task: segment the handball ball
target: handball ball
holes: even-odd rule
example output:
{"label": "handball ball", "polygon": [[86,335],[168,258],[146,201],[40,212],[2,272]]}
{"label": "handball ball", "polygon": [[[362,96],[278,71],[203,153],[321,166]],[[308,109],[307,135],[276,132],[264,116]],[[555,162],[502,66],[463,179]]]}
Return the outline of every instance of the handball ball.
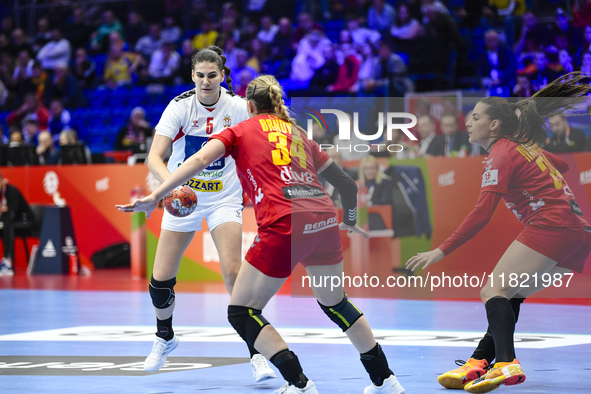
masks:
{"label": "handball ball", "polygon": [[166,195],[164,199],[164,204],[167,211],[172,215],[176,217],[185,217],[194,212],[197,206],[197,197],[194,191],[189,186],[179,186]]}

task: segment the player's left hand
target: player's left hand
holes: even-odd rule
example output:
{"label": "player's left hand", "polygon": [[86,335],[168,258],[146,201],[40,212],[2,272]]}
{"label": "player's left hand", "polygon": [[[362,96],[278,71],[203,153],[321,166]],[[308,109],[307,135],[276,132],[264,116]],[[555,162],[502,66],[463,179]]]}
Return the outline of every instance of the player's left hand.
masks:
{"label": "player's left hand", "polygon": [[363,235],[366,239],[370,238],[370,235],[364,230],[358,226],[357,225],[351,226],[344,224],[346,223],[341,222],[339,225],[340,230],[348,230],[349,234],[356,233]]}
{"label": "player's left hand", "polygon": [[116,205],[116,207],[119,211],[126,212],[146,212],[146,218],[150,218],[151,212],[156,208],[158,201],[151,193],[149,196],[136,200],[132,203],[123,205]]}
{"label": "player's left hand", "polygon": [[438,248],[428,252],[419,253],[415,256],[411,257],[406,264],[406,268],[414,272],[417,269],[423,264],[424,269],[433,264],[441,260],[445,256],[443,252]]}

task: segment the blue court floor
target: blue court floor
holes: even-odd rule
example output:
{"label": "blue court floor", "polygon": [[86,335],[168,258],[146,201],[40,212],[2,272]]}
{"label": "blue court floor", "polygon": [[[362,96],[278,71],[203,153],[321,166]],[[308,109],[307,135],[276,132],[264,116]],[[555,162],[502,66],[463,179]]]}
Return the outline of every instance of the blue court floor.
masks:
{"label": "blue court floor", "polygon": [[[131,291],[79,291],[10,289],[0,286],[0,393],[148,393],[152,394],[185,393],[271,393],[284,383],[279,378],[256,385],[252,378],[246,347],[228,325],[226,318],[227,295],[216,293],[177,293],[177,306],[174,316],[174,326],[181,343],[169,358],[167,366],[157,373],[146,373],[140,366],[152,347],[155,318],[147,292]],[[354,302],[366,315],[389,360],[391,367],[409,394],[444,393],[436,380],[437,375],[455,367],[454,359],[467,359],[486,327],[484,308],[479,302],[468,302],[359,299]],[[526,302],[522,307],[516,334],[517,355],[527,375],[527,382],[518,386],[501,388],[495,392],[534,393],[590,393],[591,367],[591,306],[537,304]],[[294,299],[284,295],[275,297],[263,312],[268,320],[276,326],[299,357],[305,372],[316,384],[320,393],[362,393],[369,380],[353,347],[311,299]]]}

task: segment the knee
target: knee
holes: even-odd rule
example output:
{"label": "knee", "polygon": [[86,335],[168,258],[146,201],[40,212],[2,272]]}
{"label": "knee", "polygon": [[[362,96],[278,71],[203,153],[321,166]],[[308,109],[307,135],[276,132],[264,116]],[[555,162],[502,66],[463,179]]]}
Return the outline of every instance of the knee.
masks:
{"label": "knee", "polygon": [[228,308],[228,320],[232,326],[246,343],[253,347],[256,340],[262,329],[269,323],[262,314],[261,310],[240,306],[230,305]]}
{"label": "knee", "polygon": [[232,264],[222,272],[223,280],[226,286],[230,289],[232,289],[236,281],[237,276],[239,271],[240,265],[236,265]]}
{"label": "knee", "polygon": [[176,277],[165,281],[161,281],[155,280],[153,275],[149,284],[149,291],[152,301],[153,305],[158,309],[165,309],[169,307],[173,304],[175,300],[175,296],[174,287],[176,283]]}
{"label": "knee", "polygon": [[343,332],[347,331],[357,320],[363,316],[363,314],[348,298],[346,294],[345,295],[341,302],[331,307],[323,305],[319,302],[318,302],[321,308],[330,319],[341,328]]}

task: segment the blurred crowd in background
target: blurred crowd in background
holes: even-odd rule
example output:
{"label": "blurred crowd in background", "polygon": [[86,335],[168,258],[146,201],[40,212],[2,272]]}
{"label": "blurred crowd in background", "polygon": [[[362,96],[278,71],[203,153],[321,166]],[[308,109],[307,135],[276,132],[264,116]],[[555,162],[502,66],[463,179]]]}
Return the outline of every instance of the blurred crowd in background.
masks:
{"label": "blurred crowd in background", "polygon": [[[116,2],[45,0],[27,8],[10,1],[0,7],[0,124],[4,145],[34,144],[40,164],[60,163],[60,146],[84,141],[88,160],[103,161],[105,151],[145,152],[160,115],[169,100],[191,87],[191,55],[210,44],[224,49],[236,93],[243,96],[248,83],[260,73],[274,74],[290,96],[398,97],[413,92],[481,89],[484,95],[528,97],[562,74],[578,70],[591,76],[591,0],[567,0],[342,0],[258,0],[227,2],[208,0],[126,1]],[[419,141],[412,145],[405,139],[405,158],[428,155],[461,156],[483,153],[468,142],[464,122],[469,115],[455,109],[435,118],[427,114],[418,117],[418,126],[414,129]],[[562,151],[591,150],[591,143],[583,131],[570,127],[566,118],[552,117],[547,148]]]}

